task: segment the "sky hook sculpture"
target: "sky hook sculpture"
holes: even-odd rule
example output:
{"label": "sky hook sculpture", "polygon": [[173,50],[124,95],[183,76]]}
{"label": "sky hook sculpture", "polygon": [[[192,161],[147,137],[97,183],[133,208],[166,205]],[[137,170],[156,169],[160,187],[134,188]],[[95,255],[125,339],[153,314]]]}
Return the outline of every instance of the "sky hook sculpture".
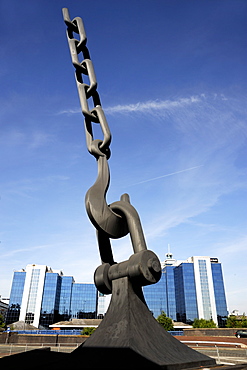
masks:
{"label": "sky hook sculpture", "polygon": [[[106,362],[105,367],[120,369],[130,367],[136,362],[135,368],[184,369],[204,365],[214,365],[216,361],[189,348],[166,332],[155,319],[147,307],[142,291],[142,286],[157,283],[161,277],[161,266],[158,257],[147,247],[138,213],[131,204],[128,194],[123,194],[120,200],[108,205],[106,201],[106,193],[108,189],[110,180],[110,173],[108,163],[110,156],[111,133],[100,101],[94,69],[87,46],[87,38],[82,20],[78,17],[71,20],[67,8],[63,8],[64,21],[67,27],[67,37],[73,65],[75,69],[75,75],[84,121],[86,140],[88,150],[96,159],[98,167],[98,175],[95,183],[87,192],[85,200],[87,213],[96,230],[100,255],[102,263],[95,271],[94,279],[97,289],[104,294],[112,294],[109,308],[102,322],[95,332],[77,349],[71,355],[74,362],[83,357],[83,364],[88,357],[89,361],[84,368],[104,368],[103,357]],[[133,252],[128,260],[119,263],[115,262],[110,242],[111,238],[117,239],[129,234],[132,242]],[[99,124],[103,134],[103,140],[94,139],[93,130],[93,123]],[[93,109],[89,109],[89,100],[93,105]],[[85,77],[90,82],[85,84]]]}

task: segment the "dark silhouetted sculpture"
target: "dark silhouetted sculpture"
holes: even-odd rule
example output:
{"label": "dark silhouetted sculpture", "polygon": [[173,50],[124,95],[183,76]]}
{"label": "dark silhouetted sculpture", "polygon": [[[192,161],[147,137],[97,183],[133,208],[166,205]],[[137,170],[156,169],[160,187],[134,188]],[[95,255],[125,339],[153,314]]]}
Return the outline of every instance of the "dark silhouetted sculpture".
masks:
{"label": "dark silhouetted sculpture", "polygon": [[[123,194],[120,199],[121,200],[108,205],[106,201],[106,194],[110,180],[108,161],[110,154],[111,133],[101,105],[100,98],[97,89],[97,82],[93,66],[88,49],[86,45],[87,41],[85,30],[81,18],[70,19],[68,9],[64,8],[63,13],[65,23],[67,27],[67,36],[73,65],[75,69],[75,75],[84,121],[88,151],[96,158],[98,165],[98,176],[96,182],[87,192],[85,202],[88,215],[96,229],[100,254],[102,263],[95,271],[94,279],[97,289],[104,294],[112,294],[109,308],[102,322],[95,332],[77,349],[72,354],[72,358],[88,358],[92,368],[125,368],[133,366],[133,361],[136,361],[135,368],[147,367],[151,368],[160,367],[164,369],[178,369],[215,364],[214,360],[189,348],[166,332],[154,318],[146,305],[141,286],[157,283],[161,277],[161,266],[158,257],[147,248],[140,220],[137,212],[131,204],[127,194]],[[129,233],[133,249],[133,253],[127,261],[116,263],[113,256],[110,240],[123,237]],[[103,140],[94,139],[93,132],[93,123],[98,123],[102,129]],[[84,76],[88,76],[89,84],[84,83]],[[89,99],[93,104],[93,109],[89,110]],[[73,37],[76,33],[80,38]]]}
{"label": "dark silhouetted sculpture", "polygon": [[[106,193],[108,189],[110,178],[108,163],[110,151],[111,134],[102,108],[97,90],[97,82],[89,52],[86,45],[87,41],[85,30],[81,18],[70,19],[68,11],[65,7],[63,13],[65,23],[67,27],[67,36],[75,74],[84,121],[88,151],[95,157],[98,165],[98,175],[95,183],[87,192],[85,202],[88,215],[96,230],[100,255],[102,263],[95,271],[94,279],[97,289],[104,294],[112,294],[111,301],[107,312],[99,327],[84,343],[70,354],[56,354],[44,351],[35,351],[2,359],[2,365],[9,369],[13,368],[26,369],[32,368],[33,364],[43,366],[47,369],[121,369],[164,369],[171,370],[186,369],[215,364],[215,360],[189,348],[164,330],[155,319],[147,307],[142,291],[143,286],[157,283],[161,277],[161,266],[158,257],[147,248],[140,220],[137,212],[131,204],[127,194],[123,194],[120,200],[108,205],[106,201]],[[118,263],[114,261],[110,240],[120,238],[130,233],[133,252],[128,260]],[[98,123],[102,129],[103,140],[93,138],[93,123]],[[93,109],[89,110],[88,100],[92,101]],[[88,76],[89,84],[84,83],[84,76]]]}

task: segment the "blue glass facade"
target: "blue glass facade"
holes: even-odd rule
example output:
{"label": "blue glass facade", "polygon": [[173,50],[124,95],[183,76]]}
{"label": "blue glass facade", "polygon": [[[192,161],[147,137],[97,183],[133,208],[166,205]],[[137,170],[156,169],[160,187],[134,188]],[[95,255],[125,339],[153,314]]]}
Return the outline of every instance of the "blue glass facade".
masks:
{"label": "blue glass facade", "polygon": [[9,306],[6,315],[5,320],[6,324],[12,323],[18,321],[19,319],[20,311],[22,300],[23,293],[26,275],[26,272],[14,272],[13,280],[12,285],[10,296]]}
{"label": "blue glass facade", "polygon": [[[216,258],[202,257],[192,257],[185,262],[178,264],[172,259],[166,261],[160,281],[156,284],[143,287],[143,293],[149,309],[156,319],[164,311],[166,315],[174,320],[190,324],[197,318],[213,319],[220,327],[224,327],[228,315],[225,294],[221,265]],[[72,276],[65,276],[60,272],[54,272],[43,265],[28,265],[26,270],[15,272],[12,284],[9,307],[5,319],[7,325],[21,319],[29,323],[46,327],[59,321],[66,321],[72,318],[85,319],[98,317],[98,293],[94,284],[76,284]],[[100,307],[100,314],[104,315],[103,309]]]}
{"label": "blue glass facade", "polygon": [[182,263],[174,269],[175,292],[176,298],[176,306],[177,312],[176,316],[177,320],[186,323],[192,323],[196,317],[198,319],[198,314],[196,293],[194,272],[193,263]]}
{"label": "blue glass facade", "polygon": [[175,289],[174,270],[175,266],[167,266],[164,268],[164,272],[166,279],[165,278],[166,284],[166,309],[164,310],[167,316],[171,318],[175,321],[176,321],[176,300]]}
{"label": "blue glass facade", "polygon": [[[209,320],[213,318],[215,322],[217,321],[219,327],[224,327],[228,313],[227,308],[221,265],[216,258],[211,259],[208,257],[195,257],[188,261],[178,264],[168,262],[162,270],[162,278],[157,284],[144,287],[143,291],[146,302],[150,310],[156,318],[163,310],[172,320],[191,324],[195,318],[202,318]],[[198,299],[201,299],[201,310],[199,316]],[[214,291],[210,290],[210,282],[212,282]],[[215,305],[211,295],[213,294],[215,301]],[[215,259],[218,262],[210,262]],[[213,316],[213,312],[218,314]],[[196,275],[197,277],[197,285],[196,282]],[[197,268],[195,266],[196,262]]]}
{"label": "blue glass facade", "polygon": [[70,306],[71,308],[71,302],[72,286],[74,282],[74,280],[72,276],[61,276],[61,287],[60,291],[59,310],[59,320],[65,321],[70,319],[71,317],[71,311]]}
{"label": "blue glass facade", "polygon": [[156,318],[164,311],[168,317],[172,318],[175,322],[176,318],[176,299],[175,295],[174,274],[174,266],[166,266],[162,271],[162,275],[160,281],[156,284],[143,287],[143,293],[147,304],[154,317]]}
{"label": "blue glass facade", "polygon": [[219,326],[225,326],[226,320],[228,316],[227,306],[225,294],[224,284],[222,271],[221,264],[216,263],[212,263],[211,265],[214,288],[215,300],[217,315]]}
{"label": "blue glass facade", "polygon": [[179,321],[189,323],[193,322],[194,319],[198,317],[197,303],[196,294],[194,273],[193,264],[191,263],[183,263],[178,266],[170,265],[165,266],[162,271],[162,275],[161,279],[157,284],[144,287],[143,291],[146,302],[150,310],[156,318],[164,311],[168,317],[172,318],[175,321]]}
{"label": "blue glass facade", "polygon": [[97,290],[94,284],[80,284],[74,283],[72,287],[71,304],[71,317],[80,319],[83,318],[93,319],[97,318]]}
{"label": "blue glass facade", "polygon": [[[60,274],[47,269],[45,275],[44,282],[41,293],[42,295],[42,300],[39,319],[39,326],[48,328],[50,324],[60,321],[68,320],[71,318],[97,318],[97,290],[94,284],[85,284],[75,283],[73,277]],[[26,271],[19,271],[14,273],[10,297],[9,307],[6,314],[5,320],[6,324],[10,324],[19,320],[23,295],[26,277]],[[36,307],[36,300],[40,287],[39,283],[40,269],[36,268],[32,268],[28,288],[28,296],[26,301],[25,322],[31,324],[34,322],[35,311]]]}
{"label": "blue glass facade", "polygon": [[161,278],[157,284],[145,286],[143,288],[143,292],[145,300],[150,310],[155,318],[157,318],[162,312],[162,311],[166,312],[167,303],[166,300],[166,293],[165,295],[166,287],[166,277],[164,273],[163,271]]}
{"label": "blue glass facade", "polygon": [[58,312],[59,314],[59,303],[61,287],[61,277],[56,273],[46,273],[43,292],[42,303],[40,315],[40,322],[39,322],[41,326],[47,327],[55,322],[59,320]]}

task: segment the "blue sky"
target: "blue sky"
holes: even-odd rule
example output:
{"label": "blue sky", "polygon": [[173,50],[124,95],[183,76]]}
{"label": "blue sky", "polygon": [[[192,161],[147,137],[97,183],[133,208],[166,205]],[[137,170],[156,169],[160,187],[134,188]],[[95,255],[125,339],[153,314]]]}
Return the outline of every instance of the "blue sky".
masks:
{"label": "blue sky", "polygon": [[[175,258],[182,260],[194,255],[217,257],[222,263],[229,311],[247,312],[247,283],[246,279],[247,237],[246,229],[247,155],[246,61],[247,3],[243,0],[189,0],[61,1],[1,0],[1,68],[0,116],[1,172],[1,243],[0,296],[9,296],[13,271],[23,268],[30,263],[45,264],[75,277],[76,282],[92,282],[94,270],[100,262],[94,228],[87,217],[84,204],[85,193],[96,179],[97,167],[94,159],[87,151],[82,117],[61,11],[62,7],[68,7],[72,18],[79,16],[83,19],[88,39],[88,47],[93,61],[103,108],[113,136],[111,147],[112,155],[110,159],[111,181],[107,196],[108,204],[118,200],[121,194],[127,192],[140,216],[148,247],[163,260],[169,244]],[[119,262],[129,258],[132,248],[128,236],[112,242],[115,259]]]}

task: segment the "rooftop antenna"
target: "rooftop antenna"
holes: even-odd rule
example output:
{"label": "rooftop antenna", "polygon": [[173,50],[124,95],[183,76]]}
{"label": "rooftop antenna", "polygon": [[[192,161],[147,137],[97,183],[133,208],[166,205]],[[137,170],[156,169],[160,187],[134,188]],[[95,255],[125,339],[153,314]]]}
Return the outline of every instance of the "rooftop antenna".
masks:
{"label": "rooftop antenna", "polygon": [[172,259],[173,255],[170,251],[170,244],[168,244],[168,252],[166,254],[166,258],[168,259]]}

